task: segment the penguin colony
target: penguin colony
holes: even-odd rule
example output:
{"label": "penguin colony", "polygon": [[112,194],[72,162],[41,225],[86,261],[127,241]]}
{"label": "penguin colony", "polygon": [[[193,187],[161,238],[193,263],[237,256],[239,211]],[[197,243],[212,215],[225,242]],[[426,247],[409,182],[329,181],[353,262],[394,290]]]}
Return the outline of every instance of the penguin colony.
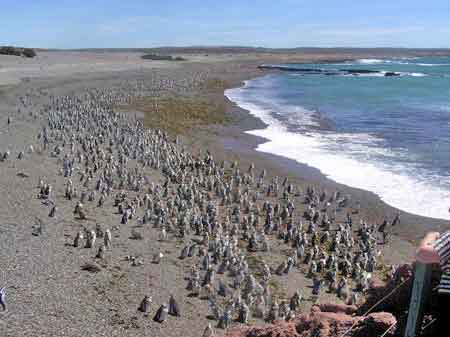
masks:
{"label": "penguin colony", "polygon": [[[350,209],[350,198],[337,192],[318,191],[311,187],[302,190],[287,178],[277,177],[268,178],[265,170],[252,165],[243,169],[238,162],[217,162],[211,153],[195,155],[183,148],[178,140],[172,140],[164,131],[145,128],[142,122],[115,111],[114,106],[128,103],[133,98],[144,95],[142,86],[126,86],[105,90],[94,89],[78,95],[59,97],[52,96],[40,112],[45,122],[37,137],[37,143],[15,155],[8,150],[0,154],[1,161],[26,160],[37,149],[60,162],[59,174],[65,178],[65,202],[73,206],[73,218],[88,223],[95,215],[92,205],[116,213],[117,221],[106,228],[98,224],[73,234],[73,249],[92,249],[96,259],[102,260],[114,246],[112,230],[128,230],[132,233],[130,239],[142,239],[146,231],[159,231],[159,241],[183,241],[178,259],[192,262],[191,271],[186,277],[186,296],[196,296],[209,302],[211,316],[217,328],[226,329],[235,321],[245,324],[256,318],[271,322],[278,320],[290,320],[299,310],[304,299],[300,288],[288,298],[276,298],[272,293],[271,281],[290,273],[306,273],[311,280],[313,296],[319,296],[322,291],[333,293],[347,303],[355,304],[367,288],[372,274],[380,267],[377,246],[379,229],[364,222],[354,223]],[[289,252],[278,265],[271,265],[263,260],[255,267],[250,268],[248,258],[254,254],[270,257],[272,243],[285,244]],[[54,187],[43,178],[38,181],[37,197],[44,200],[49,207],[48,218],[58,217],[58,206],[53,199]],[[153,315],[153,320],[160,323],[183,314],[178,302],[172,295]],[[146,293],[140,303],[136,303],[136,309],[147,315],[151,309],[152,297]],[[161,184],[147,177],[148,170],[158,170],[165,178]],[[163,252],[155,253],[152,263],[165,264]],[[5,288],[0,288],[0,305],[6,311]],[[21,97],[20,102],[23,109],[31,105],[29,97]],[[210,323],[204,330],[203,336],[213,336],[213,328]],[[134,256],[127,256],[135,266],[145,263]],[[144,232],[133,232],[131,228],[138,223],[144,228]],[[346,213],[346,220],[337,222],[337,215]],[[390,270],[390,277],[395,277],[395,265]],[[161,83],[160,88],[173,84]],[[384,242],[386,223],[382,232]],[[297,209],[300,203],[303,211]]]}

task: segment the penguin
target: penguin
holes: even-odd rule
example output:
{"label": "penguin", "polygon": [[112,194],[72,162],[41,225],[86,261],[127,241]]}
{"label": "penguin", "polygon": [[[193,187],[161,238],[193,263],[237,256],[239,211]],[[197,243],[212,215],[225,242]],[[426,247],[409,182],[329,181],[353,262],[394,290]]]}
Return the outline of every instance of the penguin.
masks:
{"label": "penguin", "polygon": [[183,260],[184,259],[188,256],[189,248],[189,246],[186,246],[182,249],[179,259]]}
{"label": "penguin", "polygon": [[5,299],[6,297],[6,293],[5,288],[7,287],[4,287],[0,288],[0,304],[2,307],[3,311],[6,311],[6,303]]}
{"label": "penguin", "polygon": [[161,260],[164,256],[160,251],[159,253],[155,253],[153,256],[152,263],[154,264],[158,264],[162,261]]}
{"label": "penguin", "polygon": [[150,305],[152,301],[152,298],[150,296],[146,295],[141,302],[139,307],[139,311],[146,313],[149,311]]}
{"label": "penguin", "polygon": [[221,329],[226,329],[229,327],[231,319],[231,312],[227,310],[223,313],[223,314],[218,323],[218,327]]}
{"label": "penguin", "polygon": [[202,337],[212,337],[214,335],[214,331],[211,325],[212,324],[208,324],[204,330]]}
{"label": "penguin", "polygon": [[106,229],[104,235],[104,244],[105,248],[110,248],[111,246],[111,231],[108,229]]}
{"label": "penguin", "polygon": [[57,209],[56,205],[55,207],[54,205],[53,207],[49,213],[49,215],[47,216],[51,217],[55,217]]}
{"label": "penguin", "polygon": [[102,244],[99,248],[99,249],[96,255],[96,258],[100,259],[104,259],[105,251],[105,246],[103,245]]}
{"label": "penguin", "polygon": [[84,238],[83,234],[80,230],[80,232],[78,232],[74,240],[73,246],[75,247],[79,247],[81,242]]}
{"label": "penguin", "polygon": [[179,305],[178,304],[173,296],[174,295],[171,295],[169,301],[169,307],[168,311],[169,315],[175,316],[179,317],[180,315]]}
{"label": "penguin", "polygon": [[91,230],[93,231],[88,232],[87,235],[87,239],[86,243],[85,248],[90,248],[94,247],[96,239],[96,235],[95,231]]}
{"label": "penguin", "polygon": [[163,323],[167,317],[168,313],[168,309],[166,305],[167,304],[162,304],[156,313],[153,319],[154,321],[159,323]]}
{"label": "penguin", "polygon": [[86,220],[87,216],[84,210],[82,209],[81,208],[78,212],[78,218],[81,220]]}
{"label": "penguin", "polygon": [[321,288],[323,280],[322,282],[322,280],[318,278],[314,278],[313,281],[313,287],[312,294],[315,295],[319,295],[320,293]]}

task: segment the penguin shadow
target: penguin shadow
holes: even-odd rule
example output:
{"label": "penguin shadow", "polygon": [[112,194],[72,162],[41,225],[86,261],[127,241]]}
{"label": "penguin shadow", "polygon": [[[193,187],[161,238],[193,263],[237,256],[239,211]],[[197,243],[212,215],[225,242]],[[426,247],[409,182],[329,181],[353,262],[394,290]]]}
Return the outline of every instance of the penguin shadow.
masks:
{"label": "penguin shadow", "polygon": [[96,219],[95,218],[87,217],[75,217],[74,220],[78,222],[83,222],[96,221]]}

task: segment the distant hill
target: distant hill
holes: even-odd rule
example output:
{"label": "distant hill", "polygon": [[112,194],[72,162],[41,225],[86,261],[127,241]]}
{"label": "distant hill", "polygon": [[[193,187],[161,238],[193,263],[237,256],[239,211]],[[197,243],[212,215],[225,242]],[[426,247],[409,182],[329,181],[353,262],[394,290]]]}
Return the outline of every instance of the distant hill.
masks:
{"label": "distant hill", "polygon": [[102,52],[135,52],[160,55],[181,54],[251,54],[255,53],[262,54],[266,53],[275,54],[299,53],[307,55],[310,54],[334,54],[338,53],[347,54],[369,54],[373,56],[402,56],[406,55],[415,56],[450,56],[450,49],[402,48],[364,48],[342,47],[321,48],[317,47],[281,48],[250,47],[246,46],[191,46],[177,47],[163,46],[152,48],[90,48],[65,50],[51,49],[46,49],[49,51],[79,51]]}

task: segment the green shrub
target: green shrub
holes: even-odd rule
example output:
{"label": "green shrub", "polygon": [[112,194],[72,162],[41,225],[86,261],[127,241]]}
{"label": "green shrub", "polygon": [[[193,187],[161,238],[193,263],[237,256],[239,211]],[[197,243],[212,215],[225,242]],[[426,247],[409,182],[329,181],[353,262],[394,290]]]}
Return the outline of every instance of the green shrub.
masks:
{"label": "green shrub", "polygon": [[0,47],[0,54],[7,55],[18,56],[22,56],[30,58],[36,57],[36,53],[33,49],[29,48],[21,48],[10,46],[2,46],[4,47]]}
{"label": "green shrub", "polygon": [[17,56],[21,56],[21,53],[19,49],[11,46],[5,46],[0,48],[0,54],[9,55]]}
{"label": "green shrub", "polygon": [[170,55],[149,54],[148,54],[141,56],[142,59],[150,60],[167,61],[185,61],[186,59],[182,57],[174,57]]}
{"label": "green shrub", "polygon": [[36,56],[36,51],[35,53],[34,49],[29,48],[25,48],[22,53],[24,57],[32,58]]}

